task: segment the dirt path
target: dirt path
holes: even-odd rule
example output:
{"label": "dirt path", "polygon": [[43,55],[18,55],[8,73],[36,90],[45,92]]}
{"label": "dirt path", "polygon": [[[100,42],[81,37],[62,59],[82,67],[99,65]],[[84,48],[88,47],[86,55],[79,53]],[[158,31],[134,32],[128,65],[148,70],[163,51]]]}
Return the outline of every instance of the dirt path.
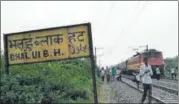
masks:
{"label": "dirt path", "polygon": [[98,100],[99,98],[99,103],[117,103],[118,102],[117,99],[118,101],[117,97],[117,95],[118,97],[117,92],[114,86],[116,85],[114,85],[115,83],[114,84],[110,83],[107,83],[106,79],[104,83],[102,83],[101,88],[99,92],[99,96]]}

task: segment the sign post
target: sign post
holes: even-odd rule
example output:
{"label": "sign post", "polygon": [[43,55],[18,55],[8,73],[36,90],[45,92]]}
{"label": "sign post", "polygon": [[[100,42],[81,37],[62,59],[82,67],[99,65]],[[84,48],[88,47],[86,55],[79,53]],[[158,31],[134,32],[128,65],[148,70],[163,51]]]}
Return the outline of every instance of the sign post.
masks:
{"label": "sign post", "polygon": [[[97,92],[96,83],[96,75],[95,71],[96,65],[96,61],[95,63],[96,57],[96,51],[95,54],[95,58],[94,60],[93,46],[92,42],[93,44],[92,39],[92,35],[89,35],[89,40],[90,48],[89,46],[90,50],[91,64],[92,69],[92,73],[93,83],[93,87],[94,101],[95,104],[98,104]],[[91,32],[91,26],[90,24],[88,30],[89,34],[93,34]]]}
{"label": "sign post", "polygon": [[80,24],[67,26],[57,27],[44,29],[28,31],[15,33],[4,34],[4,46],[5,52],[4,50],[5,60],[5,69],[7,74],[9,74],[9,70],[8,68],[10,65],[25,64],[41,62],[45,62],[69,59],[79,58],[86,57],[90,57],[91,59],[92,70],[93,87],[94,97],[94,101],[96,104],[98,103],[97,96],[96,82],[95,71],[95,64],[93,50],[93,46],[91,28],[91,24],[89,23],[83,23],[85,24]]}
{"label": "sign post", "polygon": [[7,38],[4,34],[4,64],[5,72],[8,76],[9,74],[9,70],[8,59],[7,46],[7,40],[6,42]]}

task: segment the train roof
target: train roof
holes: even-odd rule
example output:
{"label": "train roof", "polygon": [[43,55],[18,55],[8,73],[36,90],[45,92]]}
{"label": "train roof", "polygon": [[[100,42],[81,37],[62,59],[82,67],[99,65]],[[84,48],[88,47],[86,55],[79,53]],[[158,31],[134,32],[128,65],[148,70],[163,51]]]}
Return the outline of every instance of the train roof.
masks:
{"label": "train roof", "polygon": [[145,51],[140,53],[142,53],[153,52],[161,52],[161,51],[154,49],[150,49],[147,51],[148,50],[143,50]]}
{"label": "train roof", "polygon": [[148,50],[149,51],[145,50],[142,52],[138,52],[134,55],[131,57],[126,60],[128,60],[139,55],[140,54],[151,52],[161,52],[161,51],[154,49],[150,49]]}
{"label": "train roof", "polygon": [[118,64],[118,65],[123,63],[130,59],[139,55],[140,54],[141,54],[149,52],[161,52],[161,51],[154,49],[150,49],[148,50],[149,51],[145,50],[142,52],[138,52],[134,55],[131,57],[126,59],[126,61],[124,61]]}

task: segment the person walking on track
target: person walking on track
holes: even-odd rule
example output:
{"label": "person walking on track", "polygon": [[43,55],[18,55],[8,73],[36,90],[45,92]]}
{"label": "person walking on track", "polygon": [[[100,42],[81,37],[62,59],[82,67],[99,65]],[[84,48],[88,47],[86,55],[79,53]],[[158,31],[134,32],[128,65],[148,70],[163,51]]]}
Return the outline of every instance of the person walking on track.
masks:
{"label": "person walking on track", "polygon": [[97,66],[96,71],[97,77],[100,78],[100,70]]}
{"label": "person walking on track", "polygon": [[116,69],[115,67],[112,67],[112,81],[115,81]]}
{"label": "person walking on track", "polygon": [[110,82],[110,70],[107,66],[106,68],[106,72],[107,82]]}
{"label": "person walking on track", "polygon": [[160,78],[160,70],[158,66],[156,69],[157,80],[161,79]]}
{"label": "person walking on track", "polygon": [[135,81],[133,82],[136,82],[138,90],[139,88],[139,84],[141,80],[140,73],[139,74],[135,74],[135,80],[134,78]]}
{"label": "person walking on track", "polygon": [[118,67],[116,71],[117,73],[117,81],[121,80],[120,77],[120,69]]}
{"label": "person walking on track", "polygon": [[101,74],[102,82],[104,82],[105,75],[105,71],[103,66],[101,69]]}
{"label": "person walking on track", "polygon": [[173,68],[170,70],[171,72],[172,79],[174,79],[174,75],[176,79],[175,68]]}
{"label": "person walking on track", "polygon": [[143,104],[146,98],[147,93],[148,91],[150,96],[149,97],[149,104],[151,104],[151,100],[152,90],[152,81],[151,77],[153,74],[153,72],[150,65],[148,63],[148,58],[144,58],[143,62],[144,60],[144,63],[145,64],[141,65],[140,70],[140,74],[139,72],[143,86],[144,92],[142,97],[141,102]]}

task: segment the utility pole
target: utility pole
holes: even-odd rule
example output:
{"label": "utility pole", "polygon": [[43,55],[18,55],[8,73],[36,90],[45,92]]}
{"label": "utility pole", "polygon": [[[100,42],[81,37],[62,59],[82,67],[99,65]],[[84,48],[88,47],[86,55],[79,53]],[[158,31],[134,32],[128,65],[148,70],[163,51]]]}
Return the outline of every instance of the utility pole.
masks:
{"label": "utility pole", "polygon": [[146,46],[139,46],[139,48],[144,47],[146,48],[146,51],[148,51],[148,45],[144,45]]}
{"label": "utility pole", "polygon": [[95,47],[95,62],[96,64],[95,65],[97,69],[97,50],[101,49],[105,49],[102,47],[98,47],[100,48]]}
{"label": "utility pole", "polygon": [[146,45],[146,49],[148,52],[148,45]]}
{"label": "utility pole", "polygon": [[99,60],[99,67],[100,65],[100,58]]}
{"label": "utility pole", "polygon": [[97,63],[96,60],[97,62],[96,50],[96,46],[95,48],[95,67],[97,67]]}
{"label": "utility pole", "polygon": [[140,49],[139,48],[143,48],[142,47],[146,48],[144,51],[146,50],[148,53],[149,48],[148,50],[148,45],[143,45],[145,46],[138,46],[138,48],[135,48],[130,47],[128,48],[132,48],[132,50],[138,53],[141,53],[137,51]]}

